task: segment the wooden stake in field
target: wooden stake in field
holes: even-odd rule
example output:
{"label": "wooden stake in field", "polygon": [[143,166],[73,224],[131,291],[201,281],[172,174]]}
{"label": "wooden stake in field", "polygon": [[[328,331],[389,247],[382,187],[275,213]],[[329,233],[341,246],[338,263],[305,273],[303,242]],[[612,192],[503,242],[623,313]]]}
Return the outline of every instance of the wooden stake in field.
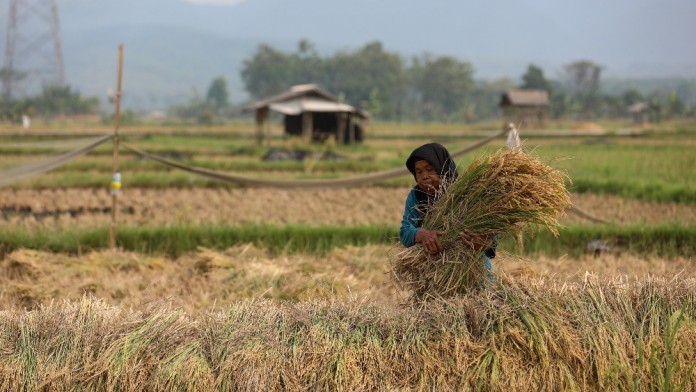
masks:
{"label": "wooden stake in field", "polygon": [[119,157],[119,140],[120,118],[120,110],[122,90],[123,47],[123,43],[119,45],[117,88],[115,99],[115,103],[116,107],[114,119],[113,150],[113,172],[111,186],[112,202],[110,232],[110,245],[112,250],[116,248],[116,227],[117,199],[118,193],[121,187],[121,176],[118,163]]}

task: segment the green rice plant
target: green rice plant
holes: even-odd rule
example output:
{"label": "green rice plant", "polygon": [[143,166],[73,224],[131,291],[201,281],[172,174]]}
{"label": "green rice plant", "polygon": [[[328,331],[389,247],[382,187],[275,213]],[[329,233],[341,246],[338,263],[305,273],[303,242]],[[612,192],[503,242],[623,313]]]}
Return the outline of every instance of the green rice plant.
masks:
{"label": "green rice plant", "polygon": [[546,254],[552,256],[559,256],[567,254],[573,257],[577,257],[588,252],[587,246],[590,241],[599,240],[611,246],[611,252],[618,254],[624,252],[634,254],[692,258],[696,253],[696,228],[692,226],[674,225],[659,225],[655,226],[641,225],[622,226],[614,225],[594,225],[590,226],[571,226],[560,229],[560,238],[555,238],[551,233],[541,232],[530,238],[526,238],[523,245],[516,244],[511,241],[503,242],[502,246],[519,252],[522,251],[528,254]]}
{"label": "green rice plant", "polygon": [[522,150],[500,150],[489,157],[476,159],[460,177],[450,184],[442,187],[424,218],[423,227],[430,230],[439,230],[445,232],[440,237],[444,251],[438,254],[428,254],[420,244],[407,248],[397,254],[391,261],[392,271],[397,283],[411,290],[414,298],[445,297],[464,293],[471,289],[485,284],[488,274],[481,260],[484,251],[466,247],[459,234],[467,229],[478,235],[493,238],[514,238],[521,242],[522,232],[535,232],[543,226],[557,236],[558,219],[570,205],[570,195],[565,186],[566,176],[561,172],[545,164]]}
{"label": "green rice plant", "polygon": [[[202,247],[214,249],[225,249],[239,244],[252,243],[273,253],[324,253],[336,247],[347,246],[358,246],[375,243],[390,243],[396,235],[394,228],[383,226],[339,227],[290,225],[286,226],[258,225],[225,226],[205,225],[201,226],[181,225],[154,227],[122,227],[117,229],[117,246],[123,249],[146,253],[160,253],[175,257]],[[83,229],[71,231],[45,231],[39,230],[32,233],[20,230],[0,230],[0,256],[21,248],[25,248],[58,252],[77,253],[109,247],[109,229],[105,227],[97,229]]]}
{"label": "green rice plant", "polygon": [[535,150],[542,156],[567,156],[573,158],[558,163],[559,167],[567,171],[573,182],[573,192],[584,192],[614,194],[629,197],[661,202],[671,202],[692,203],[696,202],[696,173],[691,169],[694,164],[693,146],[689,142],[693,135],[670,138],[661,137],[645,141],[641,144],[631,143],[624,139],[618,139],[614,142],[605,144],[590,144],[556,143],[541,145]]}
{"label": "green rice plant", "polygon": [[690,204],[696,204],[696,187],[692,186],[685,182],[677,183],[670,183],[660,180],[655,180],[651,182],[642,182],[634,180],[632,176],[627,179],[616,180],[592,178],[575,178],[573,184],[573,191],[581,193],[611,194],[645,200],[660,202],[672,202]]}
{"label": "green rice plant", "polygon": [[[214,249],[224,249],[249,242],[275,253],[324,253],[336,247],[371,244],[393,244],[399,230],[395,227],[378,225],[355,226],[351,227],[250,224],[232,226],[179,224],[166,226],[119,227],[117,231],[118,248],[150,254],[154,253],[165,254],[175,257],[202,247]],[[531,237],[525,238],[523,245],[517,244],[513,238],[501,240],[498,247],[515,253],[579,257],[587,253],[587,242],[594,240],[602,240],[613,247],[612,252],[667,257],[693,257],[696,253],[696,226],[664,225],[660,226],[573,226],[559,229],[560,237],[556,238],[552,233],[542,231]],[[0,257],[21,248],[68,253],[80,253],[109,247],[109,229],[105,227],[94,229],[51,230],[46,229],[30,230],[4,227],[0,229]]]}

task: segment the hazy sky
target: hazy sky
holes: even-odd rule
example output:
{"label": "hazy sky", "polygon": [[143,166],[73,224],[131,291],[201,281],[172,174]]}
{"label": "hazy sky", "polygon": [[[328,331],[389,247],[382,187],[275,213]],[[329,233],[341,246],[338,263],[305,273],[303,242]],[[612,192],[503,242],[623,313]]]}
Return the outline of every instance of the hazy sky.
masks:
{"label": "hazy sky", "polygon": [[[472,62],[483,76],[494,76],[505,62],[538,64],[553,67],[578,59],[589,59],[603,65],[607,74],[641,76],[696,75],[696,0],[485,0],[354,0],[350,1],[304,0],[58,0],[63,31],[80,32],[109,27],[127,29],[132,26],[175,26],[203,31],[229,38],[247,38],[270,42],[296,42],[303,37],[312,40],[320,51],[331,52],[340,49],[352,49],[374,40],[381,40],[387,49],[410,55],[427,51],[437,54],[450,54]],[[8,0],[0,0],[0,30],[5,38]]]}
{"label": "hazy sky", "polygon": [[[156,101],[158,93],[185,99],[192,91],[204,89],[212,78],[223,75],[230,81],[236,99],[242,99],[243,89],[239,75],[243,60],[252,56],[257,45],[264,43],[286,50],[294,50],[299,39],[309,39],[320,53],[329,56],[340,50],[354,50],[374,40],[382,41],[386,50],[400,53],[406,58],[428,52],[437,55],[452,55],[473,65],[476,79],[511,78],[518,81],[530,63],[541,66],[548,78],[558,77],[564,65],[576,60],[589,60],[602,65],[602,78],[696,77],[696,0],[388,0],[58,0],[67,81],[87,93],[101,93],[113,78],[113,67],[117,43],[125,43],[128,75],[134,93]],[[4,55],[9,0],[0,0],[0,48]],[[30,0],[38,5],[43,1],[48,10],[49,0]]]}
{"label": "hazy sky", "polygon": [[183,2],[194,4],[202,5],[223,6],[234,6],[246,0],[183,0]]}

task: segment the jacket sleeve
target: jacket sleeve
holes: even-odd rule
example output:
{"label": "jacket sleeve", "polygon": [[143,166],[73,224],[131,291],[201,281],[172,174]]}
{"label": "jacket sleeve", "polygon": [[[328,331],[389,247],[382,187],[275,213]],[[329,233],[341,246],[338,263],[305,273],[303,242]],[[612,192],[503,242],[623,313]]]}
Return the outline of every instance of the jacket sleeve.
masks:
{"label": "jacket sleeve", "polygon": [[490,259],[494,259],[496,256],[496,251],[498,244],[499,235],[495,235],[491,248],[487,249],[484,253],[486,257]]}
{"label": "jacket sleeve", "polygon": [[415,244],[415,236],[421,225],[421,215],[416,206],[416,196],[413,188],[409,193],[406,199],[404,213],[399,233],[400,237],[400,241],[404,246],[409,247]]}

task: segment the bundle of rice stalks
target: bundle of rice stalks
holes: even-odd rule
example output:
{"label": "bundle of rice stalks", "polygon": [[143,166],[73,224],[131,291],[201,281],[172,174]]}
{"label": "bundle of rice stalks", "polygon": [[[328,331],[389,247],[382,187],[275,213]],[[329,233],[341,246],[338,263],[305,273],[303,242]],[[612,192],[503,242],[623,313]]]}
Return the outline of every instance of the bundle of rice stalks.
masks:
{"label": "bundle of rice stalks", "polygon": [[466,292],[473,288],[482,288],[491,277],[481,260],[485,249],[477,250],[466,246],[459,234],[466,229],[476,234],[499,240],[509,236],[521,243],[523,233],[534,233],[544,226],[558,237],[559,219],[567,208],[571,207],[570,195],[565,185],[566,175],[520,149],[508,150],[499,150],[488,158],[482,157],[475,160],[460,177],[447,186],[443,186],[424,218],[423,228],[431,230],[441,230],[446,233],[440,236],[444,251],[438,254],[428,254],[420,244],[402,250],[391,259],[392,274],[398,285],[412,291],[412,299],[425,299],[429,297],[448,297]]}

